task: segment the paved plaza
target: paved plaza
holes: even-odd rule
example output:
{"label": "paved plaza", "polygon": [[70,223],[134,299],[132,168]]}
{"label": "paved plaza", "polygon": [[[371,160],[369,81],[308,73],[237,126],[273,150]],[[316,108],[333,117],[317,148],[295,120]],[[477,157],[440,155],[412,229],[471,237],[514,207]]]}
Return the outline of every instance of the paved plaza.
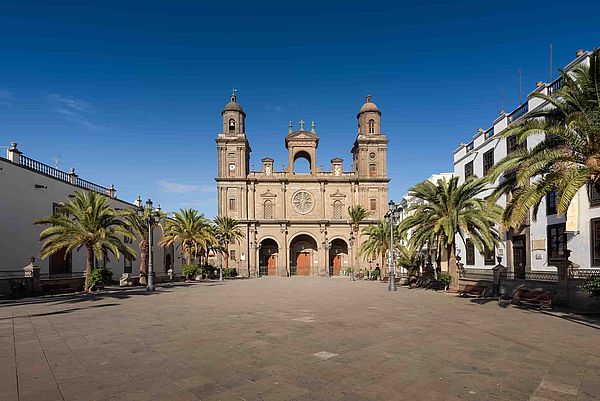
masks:
{"label": "paved plaza", "polygon": [[49,400],[293,400],[297,401],[320,400],[585,400],[600,399],[600,330],[536,311],[500,306],[495,302],[480,304],[448,294],[402,288],[395,293],[388,293],[384,284],[360,281],[352,283],[342,278],[264,278],[203,283],[159,289],[150,296],[137,289],[96,296],[58,297],[38,303],[0,305],[0,400],[38,401]]}

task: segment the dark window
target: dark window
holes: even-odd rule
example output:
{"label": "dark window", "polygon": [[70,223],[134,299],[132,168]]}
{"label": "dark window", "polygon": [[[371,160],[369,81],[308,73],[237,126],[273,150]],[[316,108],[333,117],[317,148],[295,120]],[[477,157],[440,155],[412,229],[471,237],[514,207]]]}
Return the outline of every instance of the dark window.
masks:
{"label": "dark window", "polygon": [[494,164],[494,149],[490,149],[490,150],[484,153],[483,156],[483,174],[486,175],[493,166]]}
{"label": "dark window", "polygon": [[236,260],[236,251],[234,250],[230,250],[230,259],[232,260]]}
{"label": "dark window", "polygon": [[234,198],[230,198],[229,201],[229,210],[232,211],[236,211],[236,199]]}
{"label": "dark window", "polygon": [[557,214],[557,195],[555,191],[552,191],[546,195],[546,209],[547,215],[550,215]]}
{"label": "dark window", "polygon": [[375,124],[374,120],[370,119],[368,123],[369,130],[369,134],[374,134],[375,132]]}
{"label": "dark window", "polygon": [[495,265],[495,248],[489,249],[486,247],[484,250],[484,264],[487,265]]}
{"label": "dark window", "polygon": [[377,175],[376,168],[376,164],[370,164],[369,167],[369,176],[371,177],[375,177]]}
{"label": "dark window", "polygon": [[514,135],[507,138],[507,154],[509,154],[519,149],[526,148],[527,146],[526,140],[525,142],[519,143],[517,137]]}
{"label": "dark window", "polygon": [[588,192],[591,206],[596,206],[600,205],[600,184],[592,184],[588,186]]}
{"label": "dark window", "polygon": [[370,210],[372,211],[376,211],[377,209],[377,200],[375,198],[371,198],[373,199],[370,199]]}
{"label": "dark window", "polygon": [[600,266],[600,219],[595,219],[591,221],[591,234],[592,238],[591,242],[592,250],[592,266]]}
{"label": "dark window", "polygon": [[547,230],[548,250],[548,259],[550,262],[555,261],[563,261],[566,257],[565,251],[566,249],[566,235],[565,230],[566,226],[564,222],[560,224],[552,225],[548,226]]}
{"label": "dark window", "polygon": [[132,260],[131,260],[126,257],[124,257],[124,273],[132,273]]}
{"label": "dark window", "polygon": [[230,119],[229,122],[229,132],[234,132],[235,130],[235,124],[236,124],[234,119]]}
{"label": "dark window", "polygon": [[264,203],[264,218],[267,219],[273,219],[273,202],[270,200],[266,200]]}
{"label": "dark window", "polygon": [[473,176],[474,175],[473,166],[473,161],[469,161],[471,162],[466,163],[464,167],[465,179],[469,179],[468,178]]}
{"label": "dark window", "polygon": [[466,265],[475,265],[475,248],[473,243],[468,239],[467,238],[465,242],[466,252]]}

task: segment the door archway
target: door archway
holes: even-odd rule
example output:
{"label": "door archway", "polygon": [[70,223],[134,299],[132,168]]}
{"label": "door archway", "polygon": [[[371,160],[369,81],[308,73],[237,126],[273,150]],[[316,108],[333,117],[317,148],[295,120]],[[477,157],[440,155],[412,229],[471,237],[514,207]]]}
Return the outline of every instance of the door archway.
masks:
{"label": "door archway", "polygon": [[259,269],[260,275],[265,276],[277,276],[277,270],[279,247],[276,241],[270,238],[265,238],[260,242],[259,259]]}
{"label": "door archway", "polygon": [[345,240],[337,238],[331,241],[331,248],[329,252],[329,272],[330,276],[339,276],[341,271],[343,271],[346,267],[344,263],[348,261],[348,246]]}
{"label": "door archway", "polygon": [[291,275],[306,276],[312,275],[313,266],[317,256],[317,243],[310,235],[304,234],[300,234],[292,239],[290,246],[290,271]]}

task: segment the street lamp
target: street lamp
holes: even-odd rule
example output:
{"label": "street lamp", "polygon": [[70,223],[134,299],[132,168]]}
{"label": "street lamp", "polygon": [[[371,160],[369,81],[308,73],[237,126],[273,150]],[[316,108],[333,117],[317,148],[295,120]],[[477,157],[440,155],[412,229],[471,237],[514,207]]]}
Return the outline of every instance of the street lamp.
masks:
{"label": "street lamp", "polygon": [[[160,205],[154,210],[152,201],[149,198],[146,202],[146,208],[142,208],[141,202],[138,202],[137,213],[139,217],[145,218],[148,229],[148,241],[149,245],[148,256],[148,273],[146,291],[155,291],[153,264],[153,228],[160,220],[161,210]],[[145,211],[147,211],[146,217],[145,215]]]}
{"label": "street lamp", "polygon": [[349,238],[350,250],[350,281],[354,281],[353,262],[353,248],[355,241],[355,239],[353,231],[351,229]]}
{"label": "street lamp", "polygon": [[261,247],[261,244],[257,241],[255,241],[253,245],[253,246],[255,250],[255,261],[256,273],[256,277],[259,278],[261,277],[260,270],[260,258],[259,251]]}
{"label": "street lamp", "polygon": [[400,220],[401,214],[401,210],[400,205],[396,205],[391,199],[388,204],[389,208],[386,214],[387,219],[390,226],[390,249],[389,254],[390,258],[389,262],[390,266],[390,276],[388,288],[388,291],[396,291],[395,278],[395,268],[394,245],[394,229],[396,222]]}
{"label": "street lamp", "polygon": [[332,246],[331,242],[329,242],[326,237],[325,240],[322,244],[326,252],[325,253],[325,261],[326,273],[326,277],[330,277],[331,276],[330,271],[330,265],[329,267],[330,261],[329,252]]}

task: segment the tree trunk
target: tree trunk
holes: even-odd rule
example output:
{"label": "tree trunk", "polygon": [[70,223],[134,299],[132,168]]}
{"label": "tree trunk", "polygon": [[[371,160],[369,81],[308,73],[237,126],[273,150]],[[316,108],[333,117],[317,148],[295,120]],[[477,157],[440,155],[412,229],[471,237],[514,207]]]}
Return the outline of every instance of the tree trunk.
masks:
{"label": "tree trunk", "polygon": [[147,285],[147,275],[149,248],[149,243],[147,240],[143,240],[139,243],[140,253],[140,268],[139,281],[140,285]]}
{"label": "tree trunk", "polygon": [[459,280],[458,269],[455,252],[455,243],[454,241],[449,245],[447,246],[448,270],[451,277],[451,282],[449,287],[450,291],[457,292],[459,289]]}
{"label": "tree trunk", "polygon": [[229,267],[229,246],[228,242],[225,246],[225,268],[228,269]]}
{"label": "tree trunk", "polygon": [[90,290],[90,277],[94,260],[94,253],[91,245],[86,245],[87,254],[86,257],[86,268],[85,287],[84,289],[86,292]]}

